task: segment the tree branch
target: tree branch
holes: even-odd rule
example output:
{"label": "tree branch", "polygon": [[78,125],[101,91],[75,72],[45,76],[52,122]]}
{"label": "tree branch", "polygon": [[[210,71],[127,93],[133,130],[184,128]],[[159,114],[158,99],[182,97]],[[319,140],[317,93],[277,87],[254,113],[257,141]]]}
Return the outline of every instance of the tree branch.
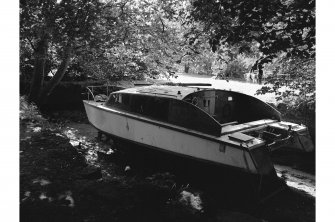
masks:
{"label": "tree branch", "polygon": [[166,32],[165,31],[165,26],[163,21],[161,17],[159,17],[159,19],[162,25],[162,33]]}
{"label": "tree branch", "polygon": [[52,91],[61,80],[63,77],[69,65],[72,53],[72,47],[68,44],[65,49],[62,61],[58,69],[52,78],[43,88],[39,97],[39,101],[43,103],[45,103],[44,102],[48,95],[49,96]]}
{"label": "tree branch", "polygon": [[112,8],[119,7],[121,10],[120,14],[115,17],[112,18],[116,18],[114,19],[119,18],[124,14],[124,9],[126,5],[128,2],[129,1],[124,1],[126,2],[120,3],[115,5],[107,4],[103,7],[103,9],[110,8]]}
{"label": "tree branch", "polygon": [[36,48],[33,44],[30,38],[26,37],[26,38],[30,44],[33,50],[36,51]]}

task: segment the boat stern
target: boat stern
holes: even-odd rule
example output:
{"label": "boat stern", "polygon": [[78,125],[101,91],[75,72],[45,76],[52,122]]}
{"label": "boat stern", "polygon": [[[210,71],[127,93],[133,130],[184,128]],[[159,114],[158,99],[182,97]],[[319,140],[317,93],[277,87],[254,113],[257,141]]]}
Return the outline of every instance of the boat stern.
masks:
{"label": "boat stern", "polygon": [[311,152],[315,150],[315,147],[309,133],[308,129],[305,125],[292,123],[290,122],[281,121],[276,123],[270,124],[270,127],[279,132],[285,132],[290,135],[290,139],[288,143],[285,145],[289,148],[296,149],[306,152]]}

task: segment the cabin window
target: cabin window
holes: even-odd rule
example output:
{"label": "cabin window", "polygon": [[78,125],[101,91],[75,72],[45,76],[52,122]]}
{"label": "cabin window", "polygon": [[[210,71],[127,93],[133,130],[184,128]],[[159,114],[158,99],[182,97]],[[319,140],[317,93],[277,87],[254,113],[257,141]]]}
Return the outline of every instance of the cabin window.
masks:
{"label": "cabin window", "polygon": [[107,106],[115,108],[122,110],[127,110],[127,111],[131,108],[129,107],[130,103],[130,95],[128,94],[111,94],[111,95],[109,99],[106,103],[106,107]]}
{"label": "cabin window", "polygon": [[239,93],[229,91],[219,90],[215,90],[215,99],[204,101],[208,97],[205,95],[213,95],[209,93],[214,91],[209,90],[202,93],[200,92],[196,92],[191,94],[184,99],[185,101],[189,101],[190,98],[198,97],[202,101],[199,107],[208,113],[220,123],[223,124],[235,121],[239,123],[243,123],[268,118],[280,119],[279,114],[272,108],[267,105],[263,102],[253,97]]}
{"label": "cabin window", "polygon": [[153,114],[152,116],[157,119],[163,121],[168,121],[169,107],[170,101],[168,99],[158,98],[156,97],[154,100],[154,104],[153,108],[155,108],[152,110]]}
{"label": "cabin window", "polygon": [[197,106],[198,104],[198,98],[197,97],[193,97],[191,102],[192,102],[193,105]]}
{"label": "cabin window", "polygon": [[[220,135],[221,131],[221,126],[213,119],[203,111],[195,107],[191,104],[180,100],[175,100],[167,98],[129,94],[123,94],[112,94],[109,99],[106,103],[106,106],[112,107],[119,110],[123,110],[128,112],[150,118],[160,121],[166,122],[183,127],[210,134],[215,135]],[[205,100],[204,103],[209,106],[208,100]]]}
{"label": "cabin window", "polygon": [[129,106],[130,104],[130,95],[128,94],[122,94],[122,103],[125,105]]}
{"label": "cabin window", "polygon": [[134,113],[138,114],[158,120],[162,121],[166,121],[168,120],[168,116],[169,100],[165,98],[160,98],[151,96],[133,95],[132,96],[130,108],[130,111]]}
{"label": "cabin window", "polygon": [[203,99],[203,107],[210,107],[210,100]]}
{"label": "cabin window", "polygon": [[109,98],[105,104],[107,106],[111,106],[117,102],[117,98],[116,100],[117,94],[111,94]]}
{"label": "cabin window", "polygon": [[[221,128],[219,124],[212,119],[207,114],[190,104],[183,101],[173,100],[166,98],[155,97],[151,96],[133,95],[131,102],[131,106],[130,111],[137,114],[154,119],[170,123],[176,125],[191,129],[210,134],[218,134],[221,132]],[[207,99],[205,102],[207,103]]]}

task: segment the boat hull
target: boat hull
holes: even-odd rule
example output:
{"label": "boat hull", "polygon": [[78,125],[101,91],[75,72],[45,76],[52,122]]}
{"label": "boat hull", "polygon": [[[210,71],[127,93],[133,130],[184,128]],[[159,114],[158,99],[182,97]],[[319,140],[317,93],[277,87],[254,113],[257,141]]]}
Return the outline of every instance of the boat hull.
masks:
{"label": "boat hull", "polygon": [[[255,159],[249,150],[244,148],[230,145],[219,139],[209,135],[205,135],[191,130],[152,120],[116,110],[110,109],[99,103],[91,101],[84,101],[86,112],[90,123],[98,130],[124,140],[139,144],[148,148],[184,157],[191,159],[216,165],[223,165],[238,169],[249,173],[266,175],[273,172],[273,165],[271,161],[263,161],[269,158],[267,154],[263,152],[258,154],[263,156]],[[257,159],[263,162],[257,162]]]}
{"label": "boat hull", "polygon": [[200,188],[208,193],[213,193],[211,195],[219,198],[225,197],[225,202],[229,201],[229,204],[236,204],[239,206],[252,203],[265,201],[269,197],[286,187],[284,182],[278,177],[274,169],[266,175],[252,174],[246,171],[242,171],[238,168],[206,161],[201,161],[195,158],[190,158],[170,152],[165,152],[159,149],[130,141],[111,135],[115,144],[116,149],[109,159],[113,159],[123,170],[126,166],[130,166],[131,170],[137,174],[135,175],[150,176],[157,174],[161,174],[164,181],[164,175],[168,175],[167,180],[169,179],[169,175],[174,175],[173,180],[178,185],[192,184],[192,186]]}

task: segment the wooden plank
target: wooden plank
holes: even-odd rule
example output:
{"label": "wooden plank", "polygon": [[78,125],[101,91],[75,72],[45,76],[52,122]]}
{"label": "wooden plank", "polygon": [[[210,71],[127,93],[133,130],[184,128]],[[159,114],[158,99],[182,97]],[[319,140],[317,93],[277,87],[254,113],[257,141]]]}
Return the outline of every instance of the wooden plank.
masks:
{"label": "wooden plank", "polygon": [[246,142],[250,141],[254,139],[255,138],[248,135],[238,132],[237,132],[235,133],[234,133],[230,135],[228,135],[229,139],[240,141],[242,142]]}

